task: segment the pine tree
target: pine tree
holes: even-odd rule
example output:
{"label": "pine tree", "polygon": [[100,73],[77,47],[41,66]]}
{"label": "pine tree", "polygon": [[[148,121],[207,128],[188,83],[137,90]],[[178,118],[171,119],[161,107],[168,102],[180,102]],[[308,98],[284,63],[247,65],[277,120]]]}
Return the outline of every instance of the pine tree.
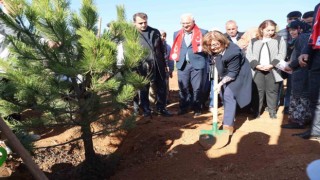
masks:
{"label": "pine tree", "polygon": [[[92,0],[82,0],[82,6],[79,12],[71,12],[68,0],[34,0],[30,1],[24,0],[7,0],[13,13],[11,17],[2,15],[0,19],[17,32],[17,36],[8,37],[11,47],[11,55],[7,61],[1,60],[0,67],[7,72],[2,75],[7,81],[0,84],[0,112],[3,117],[16,112],[23,112],[30,110],[39,114],[17,123],[11,124],[13,128],[19,130],[26,127],[60,126],[69,127],[80,126],[85,152],[85,161],[91,164],[96,163],[97,157],[93,147],[92,136],[113,132],[119,129],[132,126],[133,115],[123,119],[121,111],[128,107],[136,93],[137,89],[143,86],[147,80],[137,74],[135,70],[143,56],[145,56],[145,51],[139,44],[138,32],[132,24],[126,21],[124,7],[117,6],[118,18],[110,24],[110,28],[103,33],[101,37],[96,35],[97,29],[98,14]],[[117,46],[120,42],[124,46],[124,62],[123,66],[117,66]],[[91,126],[94,121],[104,126],[102,131],[92,133]],[[60,44],[59,48],[48,48],[49,39]]]}

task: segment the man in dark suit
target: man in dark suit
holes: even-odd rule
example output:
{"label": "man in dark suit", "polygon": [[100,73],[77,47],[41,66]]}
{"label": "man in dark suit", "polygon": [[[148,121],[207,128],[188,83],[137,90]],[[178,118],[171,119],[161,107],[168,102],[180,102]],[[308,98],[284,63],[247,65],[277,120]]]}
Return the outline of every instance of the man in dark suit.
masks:
{"label": "man in dark suit", "polygon": [[241,37],[244,33],[243,32],[239,32],[238,29],[237,23],[233,20],[230,20],[226,22],[226,31],[225,35],[229,40],[230,41],[236,44],[237,44],[237,42]]}
{"label": "man in dark suit", "polygon": [[188,112],[188,109],[191,104],[195,114],[193,115],[197,116],[201,115],[201,96],[203,80],[203,72],[206,67],[206,55],[202,51],[202,37],[209,31],[198,28],[192,15],[193,14],[183,14],[181,17],[181,21],[182,29],[174,33],[174,41],[170,55],[171,59],[176,61],[176,66],[178,70],[178,74],[179,96],[180,98],[178,115],[184,114]]}
{"label": "man in dark suit", "polygon": [[[146,77],[155,84],[156,88],[156,113],[160,115],[167,116],[173,116],[170,112],[166,110],[165,106],[166,104],[166,84],[165,82],[167,65],[166,64],[164,54],[165,51],[161,40],[161,36],[160,31],[156,29],[149,26],[147,21],[148,19],[147,14],[143,13],[137,13],[133,15],[134,26],[135,25],[140,34],[140,42],[143,47],[147,50],[147,54],[145,59],[141,60],[140,65],[138,68],[138,73],[141,75]],[[139,99],[142,107],[144,117],[151,117],[151,112],[149,99],[149,95],[150,83],[149,83],[139,91],[140,98],[135,98],[135,104],[137,105],[139,101],[137,100]]]}

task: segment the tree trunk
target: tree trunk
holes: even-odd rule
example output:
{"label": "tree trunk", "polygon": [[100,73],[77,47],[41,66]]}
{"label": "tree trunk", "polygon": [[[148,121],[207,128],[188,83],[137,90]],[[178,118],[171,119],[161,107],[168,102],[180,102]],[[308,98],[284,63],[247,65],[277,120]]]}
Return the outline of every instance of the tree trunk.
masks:
{"label": "tree trunk", "polygon": [[84,143],[85,157],[85,161],[86,161],[90,164],[94,163],[96,159],[96,154],[94,150],[93,144],[92,135],[90,124],[89,122],[88,124],[84,124],[81,126],[81,130],[82,134],[81,136]]}

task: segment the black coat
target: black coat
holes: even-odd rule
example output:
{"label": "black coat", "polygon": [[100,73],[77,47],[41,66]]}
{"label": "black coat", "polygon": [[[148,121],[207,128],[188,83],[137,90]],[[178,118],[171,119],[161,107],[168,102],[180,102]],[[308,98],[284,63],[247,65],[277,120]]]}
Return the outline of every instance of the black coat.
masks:
{"label": "black coat", "polygon": [[147,54],[145,58],[141,60],[138,70],[139,74],[148,77],[152,80],[154,80],[155,74],[158,74],[155,76],[160,76],[160,77],[163,81],[165,78],[165,70],[166,64],[164,54],[165,50],[163,44],[161,40],[161,36],[160,32],[156,29],[149,26],[148,26],[145,32],[140,33],[140,44],[147,50]]}
{"label": "black coat", "polygon": [[[240,39],[244,33],[242,32],[237,32],[237,39],[236,37],[237,41],[240,40]],[[233,42],[230,36],[226,33],[224,35],[228,38],[230,42]]]}
{"label": "black coat", "polygon": [[295,42],[293,54],[291,58],[291,62],[289,65],[293,70],[291,78],[292,82],[292,87],[291,85],[292,91],[292,95],[296,96],[300,96],[307,97],[309,96],[309,88],[308,80],[309,82],[308,73],[308,67],[300,67],[298,58],[301,54],[301,51],[307,43],[310,36],[310,33],[304,33],[300,35],[299,36]]}
{"label": "black coat", "polygon": [[227,76],[235,79],[225,84],[232,90],[233,94],[234,93],[236,100],[238,104],[241,108],[249,104],[251,100],[252,81],[252,77],[251,68],[248,61],[242,53],[241,49],[234,43],[230,43],[230,44],[225,50],[224,55],[216,57],[216,65],[218,73],[220,78]]}

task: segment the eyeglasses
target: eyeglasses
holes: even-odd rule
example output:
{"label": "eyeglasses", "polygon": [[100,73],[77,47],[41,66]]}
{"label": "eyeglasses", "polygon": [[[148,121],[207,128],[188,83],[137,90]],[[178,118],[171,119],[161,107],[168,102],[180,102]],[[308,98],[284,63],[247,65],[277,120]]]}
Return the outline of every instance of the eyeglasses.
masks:
{"label": "eyeglasses", "polygon": [[220,47],[221,44],[218,42],[216,43],[208,44],[208,46],[213,48]]}

